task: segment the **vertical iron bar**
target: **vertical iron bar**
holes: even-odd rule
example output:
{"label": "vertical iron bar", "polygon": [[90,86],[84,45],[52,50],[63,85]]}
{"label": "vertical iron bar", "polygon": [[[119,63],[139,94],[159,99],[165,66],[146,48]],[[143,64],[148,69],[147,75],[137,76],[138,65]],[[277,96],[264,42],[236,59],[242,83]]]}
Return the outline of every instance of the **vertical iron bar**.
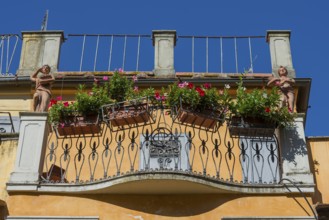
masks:
{"label": "vertical iron bar", "polygon": [[80,69],[79,69],[81,73],[82,67],[82,65],[84,53],[84,49],[85,45],[86,36],[85,34],[83,40],[82,51],[80,61]]}
{"label": "vertical iron bar", "polygon": [[9,72],[9,69],[11,65],[13,59],[14,53],[15,53],[18,42],[18,36],[16,36],[16,40],[13,50],[9,63],[9,66],[6,72]]}
{"label": "vertical iron bar", "polygon": [[93,71],[97,70],[96,69],[97,58],[98,52],[99,38],[99,34],[97,37],[96,49],[95,52],[94,64],[94,68]]}
{"label": "vertical iron bar", "polygon": [[206,37],[206,73],[208,73],[208,37]]}
{"label": "vertical iron bar", "polygon": [[137,56],[136,71],[137,73],[139,66],[139,60],[140,46],[140,34],[138,37],[138,45]]}
{"label": "vertical iron bar", "polygon": [[126,49],[127,35],[125,35],[124,45],[123,58],[123,62],[122,69],[125,70],[125,69],[124,66],[125,68],[125,63]]}
{"label": "vertical iron bar", "polygon": [[7,47],[6,62],[6,75],[8,72],[7,73],[8,68],[9,56],[10,40],[10,34],[7,39]]}
{"label": "vertical iron bar", "polygon": [[112,54],[113,39],[113,34],[111,37],[110,48],[109,63],[108,67],[108,71],[110,71],[111,64]]}
{"label": "vertical iron bar", "polygon": [[192,38],[192,74],[194,71],[194,35]]}
{"label": "vertical iron bar", "polygon": [[221,73],[223,73],[223,54],[222,41],[222,36],[220,39],[220,45],[221,59]]}
{"label": "vertical iron bar", "polygon": [[238,73],[238,61],[237,52],[237,48],[236,37],[234,37],[235,52],[235,57],[236,69],[236,73]]}
{"label": "vertical iron bar", "polygon": [[4,41],[4,37],[1,37],[1,42],[0,46],[1,48],[1,52],[0,67],[0,74],[2,74],[2,70],[3,56]]}
{"label": "vertical iron bar", "polygon": [[[254,72],[253,67],[252,52],[251,44],[251,40],[249,36],[248,41],[249,39],[249,47],[250,59],[250,63],[251,73],[253,73]],[[249,73],[249,70],[248,71]]]}

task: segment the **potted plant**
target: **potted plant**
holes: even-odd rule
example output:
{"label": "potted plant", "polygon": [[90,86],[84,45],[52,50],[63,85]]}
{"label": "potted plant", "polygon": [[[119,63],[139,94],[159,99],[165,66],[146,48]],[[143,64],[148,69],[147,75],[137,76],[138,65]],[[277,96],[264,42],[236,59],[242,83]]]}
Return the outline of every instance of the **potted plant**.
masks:
{"label": "potted plant", "polygon": [[55,99],[51,99],[50,101],[48,114],[49,116],[49,121],[52,125],[62,127],[69,125],[75,122],[76,108],[76,103],[74,102],[62,101],[62,98],[63,97],[59,96]]}
{"label": "potted plant", "polygon": [[233,136],[272,137],[276,128],[281,127],[290,126],[294,120],[294,114],[290,112],[287,107],[280,107],[280,95],[276,86],[270,90],[264,89],[254,89],[248,93],[247,89],[243,85],[242,79],[239,80],[236,95],[236,100],[230,106],[230,110],[232,114],[229,125],[230,134]]}
{"label": "potted plant", "polygon": [[55,100],[51,100],[50,104],[49,115],[49,120],[56,129],[59,135],[65,135],[94,134],[100,132],[100,123],[98,115],[100,110],[100,107],[105,104],[111,103],[108,93],[108,87],[107,83],[102,86],[96,81],[93,86],[92,90],[90,92],[86,90],[84,85],[79,85],[77,95],[76,93],[75,101],[70,103],[68,102],[63,102],[61,97],[59,97]]}
{"label": "potted plant", "polygon": [[172,112],[176,115],[179,122],[183,124],[194,126],[199,126],[199,128],[214,129],[216,125],[221,125],[225,118],[225,114],[227,110],[227,105],[230,100],[227,89],[221,90],[219,91],[208,83],[206,83],[200,86],[195,86],[191,83],[185,82],[180,82],[169,86],[169,90],[167,98],[167,103],[170,108],[172,108]]}
{"label": "potted plant", "polygon": [[121,127],[126,125],[131,126],[137,126],[149,122],[150,118],[150,112],[148,99],[150,93],[154,93],[154,89],[151,88],[141,91],[139,89],[135,84],[137,80],[137,76],[133,76],[132,79],[128,79],[124,73],[120,68],[119,71],[115,71],[113,75],[109,81],[109,94],[114,103],[102,106],[102,112],[103,120],[107,122],[111,125],[111,128],[116,127]]}

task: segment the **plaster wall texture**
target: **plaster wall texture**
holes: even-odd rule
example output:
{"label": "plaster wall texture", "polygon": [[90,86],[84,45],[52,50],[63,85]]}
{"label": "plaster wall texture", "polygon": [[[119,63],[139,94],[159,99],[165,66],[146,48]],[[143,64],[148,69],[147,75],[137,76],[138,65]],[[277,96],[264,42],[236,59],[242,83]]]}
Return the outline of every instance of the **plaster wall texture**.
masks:
{"label": "plaster wall texture", "polygon": [[13,140],[2,140],[2,142],[0,145],[0,175],[0,200],[5,201],[7,200],[8,194],[6,190],[6,184],[9,180],[10,174],[13,171],[15,160],[16,155],[18,140]]}
{"label": "plaster wall texture", "polygon": [[295,198],[283,196],[247,196],[243,197],[238,195],[212,195],[169,195],[165,196],[161,195],[86,195],[76,196],[54,195],[14,195],[10,197],[8,204],[9,213],[13,216],[25,215],[40,216],[99,216],[99,220],[112,219],[136,219],[137,215],[141,219],[154,219],[158,220],[171,219],[196,219],[200,220],[220,219],[225,216],[308,216],[312,214],[304,199],[300,197]]}
{"label": "plaster wall texture", "polygon": [[329,136],[328,138],[322,139],[313,139],[309,140],[309,146],[311,153],[311,155],[310,162],[314,171],[313,170],[316,185],[317,189],[313,197],[313,203],[321,203],[328,204],[329,202],[329,177],[328,179],[329,173],[329,168],[328,164],[329,158]]}

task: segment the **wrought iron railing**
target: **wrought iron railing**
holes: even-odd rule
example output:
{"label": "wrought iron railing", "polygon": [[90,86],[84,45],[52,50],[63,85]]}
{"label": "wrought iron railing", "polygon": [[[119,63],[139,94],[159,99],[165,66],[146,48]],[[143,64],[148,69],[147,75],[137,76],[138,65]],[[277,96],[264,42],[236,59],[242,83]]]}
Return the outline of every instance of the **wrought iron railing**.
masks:
{"label": "wrought iron railing", "polygon": [[[267,72],[271,71],[270,56],[265,40],[265,36],[196,36],[178,35],[175,50],[175,70],[179,72],[199,72],[236,73],[247,72],[251,73],[258,72]],[[154,49],[152,46],[152,35],[128,34],[69,34],[66,43],[62,45],[61,66],[61,71],[112,71],[120,67],[126,71],[151,71],[154,67]]]}
{"label": "wrought iron railing", "polygon": [[259,136],[231,136],[226,122],[217,121],[215,126],[203,126],[203,124],[181,123],[182,118],[178,117],[170,110],[161,105],[157,108],[152,108],[152,116],[156,122],[140,121],[132,126],[128,123],[113,126],[112,121],[103,122],[100,124],[101,128],[99,133],[59,135],[54,127],[49,136],[42,180],[49,183],[67,183],[78,184],[116,178],[140,173],[159,173],[163,172],[175,174],[183,173],[192,177],[203,178],[208,178],[212,181],[241,183],[242,184],[274,184],[279,182],[280,176],[279,144],[275,135],[263,137]]}

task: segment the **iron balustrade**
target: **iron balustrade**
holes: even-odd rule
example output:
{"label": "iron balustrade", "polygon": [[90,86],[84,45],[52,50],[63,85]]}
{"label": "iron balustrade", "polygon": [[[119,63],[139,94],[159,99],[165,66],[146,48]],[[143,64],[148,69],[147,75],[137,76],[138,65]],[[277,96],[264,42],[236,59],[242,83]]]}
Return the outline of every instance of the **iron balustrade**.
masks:
{"label": "iron balustrade", "polygon": [[[271,71],[270,56],[268,52],[268,46],[265,41],[265,36],[198,36],[178,35],[175,50],[175,68],[176,72],[196,72],[235,73],[245,72],[252,73],[256,72],[263,73]],[[127,71],[150,71],[154,69],[153,63],[154,59],[154,49],[152,46],[152,36],[139,34],[68,34],[66,42],[63,46],[61,64],[62,71],[113,71],[116,69],[121,68]],[[77,50],[77,53],[72,52]]]}
{"label": "iron balustrade", "polygon": [[241,183],[242,184],[277,184],[280,180],[280,169],[279,144],[275,134],[271,137],[252,136],[230,136],[228,122],[217,121],[218,125],[213,127],[200,129],[200,125],[182,124],[172,111],[164,106],[152,109],[156,121],[152,123],[142,123],[132,126],[128,124],[112,127],[110,121],[100,123],[101,131],[97,133],[58,136],[54,129],[49,135],[42,179],[47,183],[61,183],[80,184],[116,178],[122,176],[143,173],[160,173],[164,171],[174,174],[182,173],[192,176],[206,178],[212,181]]}

